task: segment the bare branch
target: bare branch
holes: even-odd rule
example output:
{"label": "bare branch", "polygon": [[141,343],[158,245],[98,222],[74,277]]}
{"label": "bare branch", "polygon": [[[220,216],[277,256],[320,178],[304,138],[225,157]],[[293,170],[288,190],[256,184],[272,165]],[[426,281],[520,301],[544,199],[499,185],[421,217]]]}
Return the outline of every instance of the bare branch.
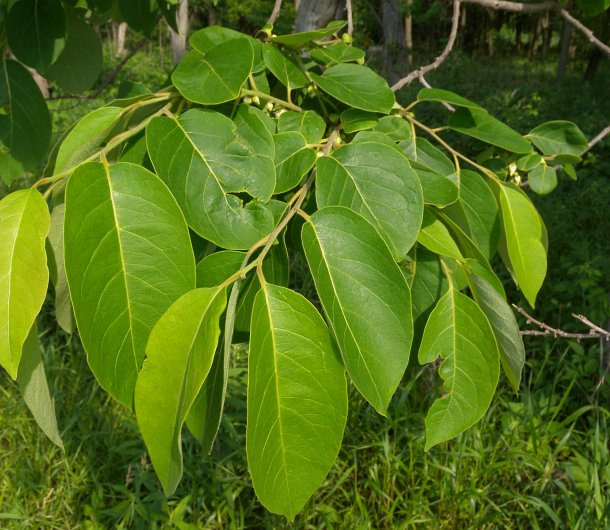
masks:
{"label": "bare branch", "polygon": [[[433,88],[427,81],[422,73],[418,77],[419,82],[426,88]],[[455,108],[449,104],[444,101],[440,103],[451,112],[455,112]]]}
{"label": "bare branch", "polygon": [[348,22],[347,33],[351,37],[353,33],[353,20],[352,1],[350,0],[346,0],[347,22]]}
{"label": "bare branch", "polygon": [[522,330],[520,335],[541,336],[581,340],[582,339],[598,339],[610,341],[610,332],[596,325],[584,316],[580,315],[572,314],[572,316],[590,328],[588,333],[577,333],[567,332],[560,329],[554,328],[536,319],[530,315],[522,308],[514,304],[513,307],[526,318],[526,323],[538,326],[541,330]]}
{"label": "bare branch", "polygon": [[417,69],[401,79],[392,86],[392,91],[397,91],[417,78],[424,75],[429,72],[438,68],[446,59],[452,51],[457,35],[459,23],[460,11],[460,0],[454,0],[453,5],[453,13],[451,30],[447,44],[444,50],[431,64]]}
{"label": "bare branch", "polygon": [[279,16],[280,12],[281,12],[282,0],[276,0],[275,3],[273,10],[267,22],[268,25],[273,25]]}
{"label": "bare branch", "polygon": [[553,1],[546,1],[535,3],[525,3],[502,0],[454,0],[451,30],[448,42],[444,50],[433,62],[410,73],[392,86],[392,90],[396,91],[428,72],[436,69],[444,62],[453,49],[458,30],[460,2],[466,4],[475,4],[492,9],[524,14],[531,14],[552,11],[557,13],[575,28],[583,34],[588,41],[602,51],[610,59],[610,47],[598,39],[592,31],[559,4]]}
{"label": "bare branch", "polygon": [[587,148],[582,154],[586,153],[587,152],[593,148],[597,143],[601,142],[604,138],[610,134],[610,125],[608,125],[593,138],[589,141]]}
{"label": "bare branch", "polygon": [[602,51],[606,56],[610,58],[610,47],[598,39],[590,29],[572,15],[558,3],[553,1],[547,1],[536,3],[524,3],[501,0],[461,0],[465,3],[476,4],[496,10],[502,10],[512,12],[528,14],[529,13],[538,13],[548,11],[553,11],[557,13],[575,28],[583,34],[588,41]]}

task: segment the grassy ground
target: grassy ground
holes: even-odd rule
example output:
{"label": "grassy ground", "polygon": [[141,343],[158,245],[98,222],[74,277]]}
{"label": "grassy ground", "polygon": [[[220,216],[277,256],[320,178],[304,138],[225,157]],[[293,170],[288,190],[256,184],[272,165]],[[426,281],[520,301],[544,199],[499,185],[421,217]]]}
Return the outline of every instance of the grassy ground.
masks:
{"label": "grassy ground", "polygon": [[[393,529],[398,528],[536,528],[597,529],[610,527],[610,458],[608,454],[608,386],[595,390],[600,377],[600,344],[532,340],[527,342],[528,360],[520,395],[510,392],[504,380],[488,413],[479,424],[455,440],[424,452],[423,418],[439,387],[431,369],[414,369],[408,372],[392,403],[388,420],[380,417],[352,390],[351,409],[341,455],[324,484],[291,527],[282,518],[266,513],[254,496],[245,461],[245,406],[246,366],[245,351],[237,348],[231,376],[227,412],[218,441],[211,456],[204,455],[185,431],[185,476],[175,496],[165,499],[145,452],[131,413],[107,397],[94,381],[78,341],[55,329],[49,309],[42,324],[45,361],[66,448],[63,454],[40,433],[20,399],[17,388],[3,372],[0,379],[0,528],[33,528],[174,528],[178,529],[285,528]],[[549,228],[551,243],[551,278],[567,282],[561,289],[557,280],[550,281],[537,313],[555,320],[557,306],[565,313],[575,307],[601,318],[606,310],[608,253],[605,208],[609,201],[608,166],[599,154],[589,158],[576,185],[564,180],[558,193],[539,201]],[[589,136],[607,124],[610,108],[607,94],[610,72],[606,67],[596,84],[584,86],[574,74],[563,84],[554,83],[551,66],[513,62],[474,61],[458,56],[427,79],[435,86],[453,89],[476,100],[523,132],[538,122],[553,118],[574,119]],[[150,63],[134,58],[134,68],[120,75],[134,80],[149,75]],[[58,119],[67,122],[97,103],[93,101],[63,112]],[[602,258],[588,264],[583,255]],[[597,153],[609,152],[608,142]],[[71,104],[60,100],[57,109]]]}

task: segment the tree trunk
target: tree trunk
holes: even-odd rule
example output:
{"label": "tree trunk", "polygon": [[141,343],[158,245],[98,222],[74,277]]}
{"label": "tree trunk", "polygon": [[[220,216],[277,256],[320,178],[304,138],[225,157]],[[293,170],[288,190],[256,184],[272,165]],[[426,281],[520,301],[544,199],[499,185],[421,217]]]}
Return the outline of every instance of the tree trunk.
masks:
{"label": "tree trunk", "polygon": [[413,17],[410,9],[412,6],[413,0],[406,0],[406,5],[409,10],[405,17],[404,23],[405,25],[405,43],[407,51],[407,56],[408,64],[411,64],[413,57],[412,58],[413,48],[413,34],[412,23]]}
{"label": "tree trunk", "polygon": [[532,32],[530,36],[528,56],[528,59],[532,60],[536,57],[537,44],[538,38],[541,31],[541,23],[543,15],[538,15],[533,23]]}
{"label": "tree trunk", "polygon": [[571,36],[571,25],[565,20],[564,23],[561,37],[560,50],[560,55],[558,67],[557,76],[558,80],[563,80],[569,61],[570,40]]}
{"label": "tree trunk", "polygon": [[177,26],[179,31],[177,34],[170,26],[169,31],[170,42],[172,54],[172,61],[174,65],[177,65],[184,55],[186,51],[186,47],[188,27],[189,18],[188,15],[188,0],[181,0],[177,10]]}
{"label": "tree trunk", "polygon": [[542,22],[543,39],[542,48],[542,60],[546,61],[550,47],[552,37],[553,29],[552,25],[550,21],[550,16],[548,12],[543,15]]}
{"label": "tree trunk", "polygon": [[121,22],[116,29],[115,54],[116,57],[121,57],[125,55],[125,45],[127,26],[127,22]]}
{"label": "tree trunk", "polygon": [[[600,49],[595,46],[589,57],[589,59],[584,76],[584,81],[590,82],[594,80],[599,64],[604,57]],[[604,26],[600,33],[600,38],[603,42],[607,42],[610,37],[610,9],[606,11]]]}
{"label": "tree trunk", "polygon": [[383,0],[382,7],[383,37],[384,35],[383,60],[383,71],[390,84],[392,84],[405,75],[408,71],[409,66],[408,53],[406,46],[405,29],[402,22],[403,18],[400,11],[400,0]]}
{"label": "tree trunk", "polygon": [[331,21],[337,19],[345,19],[345,0],[300,0],[300,4],[297,13],[295,24],[295,32],[301,32],[324,27]]}

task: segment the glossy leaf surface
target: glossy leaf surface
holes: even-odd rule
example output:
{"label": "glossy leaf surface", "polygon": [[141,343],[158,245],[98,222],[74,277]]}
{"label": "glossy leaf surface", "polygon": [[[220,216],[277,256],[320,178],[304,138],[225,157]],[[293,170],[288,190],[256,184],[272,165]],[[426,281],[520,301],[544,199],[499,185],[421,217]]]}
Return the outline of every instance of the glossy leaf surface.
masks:
{"label": "glossy leaf surface", "polygon": [[143,360],[145,347],[152,327],[174,301],[195,287],[195,263],[187,227],[180,209],[166,186],[154,175],[142,167],[126,163],[121,163],[108,167],[94,163],[80,167],[71,177],[66,190],[66,212],[64,234],[66,272],[78,328],[91,368],[102,387],[127,406],[131,406],[136,378]]}
{"label": "glossy leaf surface", "polygon": [[395,102],[394,94],[384,79],[366,66],[347,63],[334,65],[326,70],[321,76],[314,73],[310,74],[318,86],[325,92],[343,103],[359,109],[386,114],[389,113]]}
{"label": "glossy leaf surface", "polygon": [[403,258],[414,243],[420,228],[423,212],[423,195],[418,177],[411,167],[407,158],[394,148],[377,142],[363,142],[338,148],[331,156],[321,158],[317,163],[316,194],[317,203],[320,208],[327,206],[345,206],[360,214],[372,224],[383,237],[397,260]]}
{"label": "glossy leaf surface", "polygon": [[147,142],[149,153],[157,173],[168,185],[185,214],[189,226],[203,237],[224,248],[233,249],[246,249],[272,231],[274,221],[271,209],[257,200],[244,205],[241,199],[231,193],[244,191],[265,201],[269,199],[275,187],[274,145],[271,135],[262,122],[256,123],[256,141],[251,141],[252,128],[247,135],[241,134],[234,122],[222,114],[207,110],[193,109],[185,113],[178,119],[163,117],[155,118],[147,127]]}
{"label": "glossy leaf surface", "polygon": [[45,299],[49,277],[45,247],[45,239],[50,229],[50,217],[46,203],[41,194],[34,188],[12,192],[0,201],[0,289],[0,364],[12,378],[16,378],[24,344]]}
{"label": "glossy leaf surface", "polygon": [[339,347],[347,370],[355,385],[364,396],[380,413],[385,414],[388,404],[406,369],[413,332],[410,292],[405,278],[394,261],[388,248],[373,226],[361,216],[344,207],[326,207],[313,214],[302,230],[303,245],[317,291]]}
{"label": "glossy leaf surface", "polygon": [[579,156],[588,148],[587,139],[577,126],[571,122],[558,120],[544,123],[530,131],[528,135],[531,141],[543,154],[551,156],[562,155],[572,155]]}
{"label": "glossy leaf surface", "polygon": [[477,422],[487,411],[496,387],[499,375],[499,357],[497,345],[490,325],[481,309],[467,296],[451,288],[441,299],[430,315],[425,328],[419,352],[419,360],[423,365],[432,362],[439,358],[443,360],[438,372],[444,381],[443,388],[445,395],[435,400],[426,417],[426,449],[456,436]]}
{"label": "glossy leaf surface", "polygon": [[247,404],[248,410],[246,444],[250,472],[257,497],[271,511],[284,515],[292,520],[323,481],[335,460],[340,448],[347,415],[347,389],[344,369],[333,346],[327,326],[312,304],[302,296],[288,289],[266,283],[257,296],[254,305],[249,357]]}
{"label": "glossy leaf surface", "polygon": [[219,321],[226,304],[225,290],[217,288],[202,288],[188,292],[173,303],[157,322],[151,332],[146,348],[146,357],[137,381],[135,391],[135,407],[138,424],[157,474],[167,496],[173,493],[182,475],[181,431],[189,410],[196,398],[211,367],[220,334]]}

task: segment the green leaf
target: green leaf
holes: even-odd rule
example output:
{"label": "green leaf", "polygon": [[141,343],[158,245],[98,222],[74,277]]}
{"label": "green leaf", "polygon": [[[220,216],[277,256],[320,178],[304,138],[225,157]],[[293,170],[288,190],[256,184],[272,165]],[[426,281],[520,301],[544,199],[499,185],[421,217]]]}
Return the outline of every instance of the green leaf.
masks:
{"label": "green leaf", "polygon": [[464,259],[455,241],[447,228],[434,214],[429,208],[425,208],[423,214],[423,219],[420,231],[416,240],[432,252],[459,260]]}
{"label": "green leaf", "polygon": [[249,37],[245,34],[230,28],[213,25],[201,29],[195,32],[190,36],[189,41],[191,47],[204,54],[219,44],[232,40],[247,38]]}
{"label": "green leaf", "polygon": [[[153,119],[147,127],[147,143],[150,156],[157,173],[170,188],[185,214],[190,227],[204,238],[224,248],[231,249],[246,249],[272,231],[274,224],[272,211],[267,205],[255,200],[243,205],[242,200],[232,193],[245,192],[264,201],[269,199],[275,187],[275,174],[273,138],[262,122],[256,123],[256,130],[245,131],[245,125],[239,130],[234,122],[222,114],[209,110],[193,109],[183,114],[180,119],[161,117]],[[251,116],[245,109],[244,120],[257,120],[256,116]]]}
{"label": "green leaf", "polygon": [[350,134],[355,132],[374,128],[378,120],[378,115],[374,113],[353,108],[349,108],[341,113],[340,120],[342,128],[345,133]]}
{"label": "green leaf", "polygon": [[319,296],[342,354],[345,366],[356,387],[378,412],[384,414],[407,366],[413,333],[410,292],[404,276],[394,261],[389,250],[375,229],[362,217],[345,207],[327,207],[316,211],[302,229],[303,246]]}
{"label": "green leaf", "polygon": [[319,207],[332,206],[345,206],[360,214],[372,224],[387,243],[396,260],[403,258],[415,242],[420,228],[423,212],[423,196],[419,180],[406,158],[397,149],[381,143],[363,141],[353,145],[349,144],[333,152],[332,156],[320,158],[317,164],[316,191],[316,199]]}
{"label": "green leaf", "polygon": [[461,170],[460,195],[458,202],[450,205],[445,209],[448,215],[466,231],[488,261],[492,258],[497,248],[500,234],[500,222],[498,205],[492,192],[481,175],[473,171],[467,170]]}
{"label": "green leaf", "polygon": [[347,390],[344,370],[334,349],[327,326],[312,304],[302,296],[288,289],[266,283],[255,299],[249,355],[247,405],[248,411],[246,441],[248,464],[257,497],[268,510],[284,515],[291,521],[323,481],[338,455],[347,418]]}
{"label": "green leaf", "polygon": [[516,281],[531,306],[534,308],[536,296],[544,280],[547,265],[546,252],[543,243],[543,225],[538,213],[528,198],[517,188],[511,185],[497,184],[503,230],[501,240],[500,253],[503,260],[512,271]]}
{"label": "green leaf", "polygon": [[55,164],[54,173],[61,173],[75,167],[98,150],[118,123],[124,111],[121,107],[107,106],[95,110],[85,115],[68,133],[61,144],[58,151]]}
{"label": "green leaf", "polygon": [[41,355],[41,349],[36,322],[35,320],[23,346],[23,354],[17,376],[17,381],[24,400],[38,425],[48,438],[56,445],[63,450],[63,445],[57,423],[54,404],[50,394]]}
{"label": "green leaf", "polygon": [[274,194],[283,193],[290,190],[298,185],[311,169],[316,161],[316,153],[314,149],[309,148],[304,136],[297,131],[277,133],[273,137],[275,145],[275,160],[276,182]]}
{"label": "green leaf", "polygon": [[304,32],[294,33],[286,35],[275,36],[270,39],[272,42],[293,48],[300,48],[311,43],[313,41],[320,40],[324,38],[329,37],[335,34],[344,27],[348,23],[345,21],[336,20],[338,21],[331,21],[325,28]]}
{"label": "green leaf", "polygon": [[310,50],[311,57],[316,61],[328,67],[334,64],[349,62],[356,62],[363,61],[365,56],[365,52],[358,48],[342,43],[338,43],[323,47],[315,47]]}
{"label": "green leaf", "polygon": [[182,461],[181,432],[188,413],[200,390],[210,370],[220,334],[219,321],[226,305],[226,291],[217,287],[196,289],[185,294],[172,304],[153,327],[146,348],[146,358],[138,377],[135,389],[135,407],[138,424],[156,472],[168,497],[174,492],[182,476]]}
{"label": "green leaf", "polygon": [[574,168],[571,164],[564,164],[563,169],[568,176],[573,180],[575,181],[577,180],[577,176],[576,172]]}
{"label": "green leaf", "polygon": [[423,138],[417,138],[401,142],[400,146],[407,156],[418,175],[422,186],[425,203],[434,205],[441,208],[453,203],[459,198],[459,176],[455,167],[442,151]]}
{"label": "green leaf", "polygon": [[312,72],[311,76],[316,84],[325,92],[345,104],[363,110],[388,114],[392,108],[395,102],[394,94],[384,79],[366,66],[353,64],[338,64],[325,70],[321,76]]}
{"label": "green leaf", "polygon": [[467,272],[468,282],[473,295],[478,305],[489,321],[498,345],[502,367],[512,387],[518,392],[522,372],[525,360],[525,350],[516,319],[512,310],[505,300],[492,285],[481,276]]}
{"label": "green leaf", "polygon": [[306,111],[302,112],[286,111],[280,115],[278,122],[277,129],[277,133],[289,132],[293,131],[301,133],[309,144],[315,144],[320,142],[326,129],[326,125],[323,118],[314,111]]}
{"label": "green leaf", "polygon": [[243,85],[252,71],[254,56],[253,48],[248,39],[243,38],[222,42],[204,54],[195,49],[186,54],[172,74],[172,81],[183,96],[191,101],[206,105],[214,105],[234,100],[239,96]]}
{"label": "green leaf", "polygon": [[580,156],[588,147],[587,139],[579,128],[572,122],[558,120],[544,123],[530,131],[528,136],[531,141],[543,154],[548,156],[567,155]]}
{"label": "green leaf", "polygon": [[433,308],[447,290],[448,283],[441,266],[440,260],[438,256],[422,247],[416,249],[415,259],[412,266],[414,270],[409,284],[411,293],[415,337],[418,342],[413,344],[413,348],[418,347],[429,315]]}
{"label": "green leaf", "polygon": [[103,65],[102,45],[100,39],[92,26],[85,21],[82,16],[73,11],[67,11],[68,30],[66,44],[62,52],[55,62],[49,67],[45,74],[46,78],[55,82],[66,91],[73,93],[81,92],[92,87],[100,75]]}
{"label": "green leaf", "polygon": [[49,112],[45,101],[36,84],[27,70],[15,61],[7,60],[2,63],[3,69],[0,79],[0,106],[8,109],[0,115],[0,141],[9,151],[11,158],[7,165],[11,172],[14,161],[27,170],[35,169],[39,162],[47,153],[51,136],[51,122]]}
{"label": "green leaf", "polygon": [[435,400],[428,412],[426,419],[426,450],[439,443],[453,438],[480,420],[487,410],[493,396],[499,378],[499,357],[498,348],[490,325],[481,309],[467,296],[451,288],[441,299],[430,315],[424,333],[419,352],[419,360],[422,365],[433,362],[440,356],[442,360],[439,373],[444,382],[443,386],[444,396]]}
{"label": "green leaf", "polygon": [[262,48],[262,55],[266,66],[277,79],[289,90],[307,86],[308,80],[303,71],[298,67],[296,63],[283,53],[277,48],[271,44],[264,44]]}
{"label": "green leaf", "polygon": [[33,188],[29,188],[11,193],[0,200],[0,286],[0,364],[14,380],[17,376],[23,346],[44,301],[47,290],[49,275],[45,247],[45,239],[50,229],[50,217],[47,205],[41,194]]}
{"label": "green leaf", "polygon": [[578,0],[578,3],[588,18],[589,17],[594,17],[602,13],[610,8],[610,0]]}
{"label": "green leaf", "polygon": [[92,370],[102,387],[121,402],[131,407],[136,378],[144,357],[144,351],[151,329],[172,303],[195,286],[195,263],[188,230],[181,211],[166,186],[154,175],[142,167],[127,163],[119,163],[109,167],[94,162],[77,169],[69,180],[66,190],[65,241],[65,266],[78,329]]}
{"label": "green leaf", "polygon": [[229,251],[223,250],[209,255],[204,258],[198,263],[196,268],[197,286],[199,288],[205,287],[210,288],[221,284],[240,269],[245,256],[245,252]]}
{"label": "green leaf", "polygon": [[64,330],[70,334],[74,332],[75,328],[73,312],[65,269],[64,256],[64,229],[65,205],[62,203],[55,206],[51,212],[50,221],[50,230],[48,236],[49,248],[50,246],[49,259],[53,259],[53,269],[52,280],[54,285],[55,295],[55,315],[58,323]]}
{"label": "green leaf", "polygon": [[516,164],[517,168],[522,171],[530,171],[536,167],[543,162],[543,158],[539,154],[535,152],[531,152],[517,159]]}
{"label": "green leaf", "polygon": [[448,123],[449,127],[454,130],[488,143],[516,153],[527,153],[531,151],[531,145],[525,138],[515,131],[483,110],[462,107],[456,110],[450,117]]}
{"label": "green leaf", "polygon": [[426,101],[443,102],[460,107],[462,107],[480,110],[484,110],[481,106],[453,92],[447,90],[432,88],[422,88],[417,96],[417,101]]}
{"label": "green leaf", "polygon": [[129,26],[134,30],[146,34],[150,34],[155,25],[157,18],[158,8],[156,0],[119,0],[119,6],[121,14]]}
{"label": "green leaf", "polygon": [[6,20],[6,39],[11,50],[19,61],[43,73],[58,57],[64,47],[67,28],[66,15],[60,0],[19,0],[13,3]]}
{"label": "green leaf", "polygon": [[528,182],[530,187],[535,193],[542,194],[547,194],[553,191],[557,186],[557,176],[556,171],[553,167],[549,166],[546,163],[542,163],[529,172],[528,177]]}
{"label": "green leaf", "polygon": [[373,129],[374,132],[380,132],[385,134],[393,141],[397,142],[409,140],[411,139],[413,134],[411,126],[405,119],[395,115],[385,116],[381,118]]}

